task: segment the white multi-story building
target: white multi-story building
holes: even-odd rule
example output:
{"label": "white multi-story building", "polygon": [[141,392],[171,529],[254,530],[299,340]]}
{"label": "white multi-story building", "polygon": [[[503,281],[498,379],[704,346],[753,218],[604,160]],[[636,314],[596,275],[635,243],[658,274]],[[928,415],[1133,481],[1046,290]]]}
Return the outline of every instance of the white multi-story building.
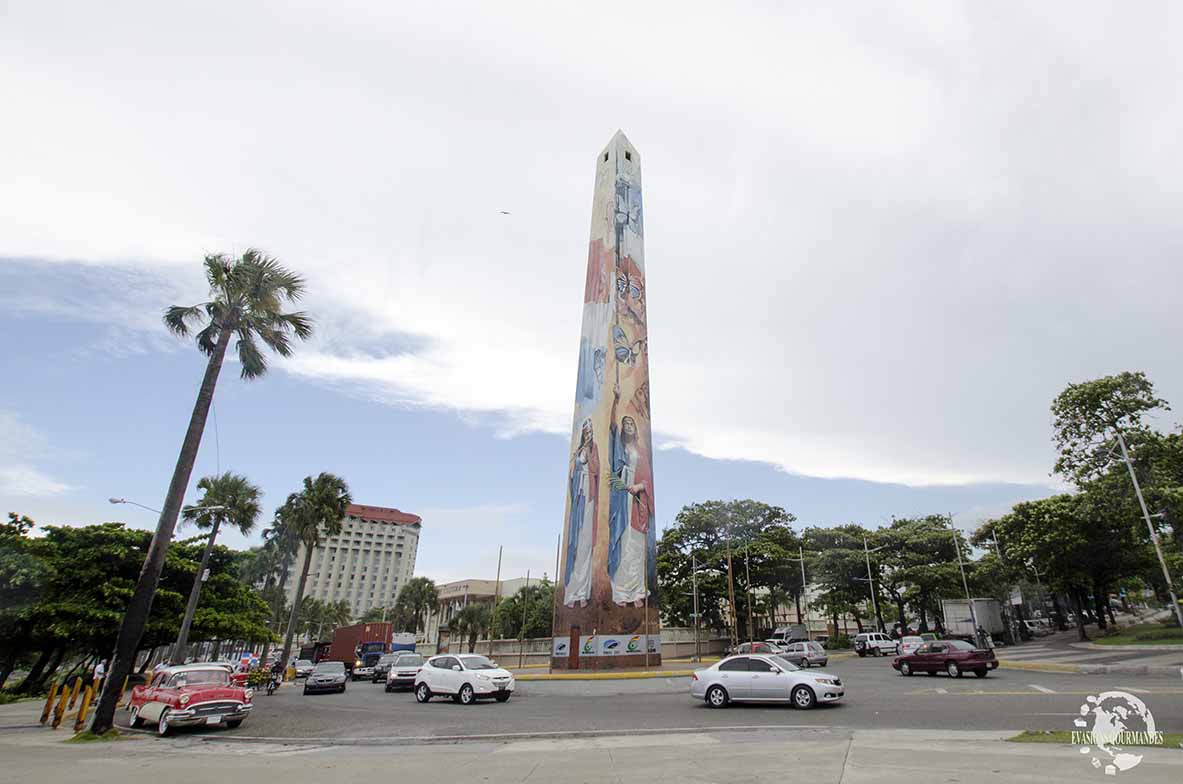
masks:
{"label": "white multi-story building", "polygon": [[[400,589],[413,575],[422,520],[419,516],[391,508],[352,504],[347,507],[340,534],[322,539],[313,552],[304,595],[328,603],[345,600],[349,605],[355,619],[373,607],[392,606]],[[288,602],[293,602],[298,579],[289,579],[288,584]],[[297,569],[304,562],[305,548],[301,545],[295,563]]]}

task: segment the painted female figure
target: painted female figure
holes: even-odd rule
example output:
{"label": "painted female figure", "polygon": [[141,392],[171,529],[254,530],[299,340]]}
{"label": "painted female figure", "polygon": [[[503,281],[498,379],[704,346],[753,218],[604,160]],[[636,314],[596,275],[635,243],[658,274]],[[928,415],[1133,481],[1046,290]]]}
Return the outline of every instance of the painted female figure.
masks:
{"label": "painted female figure", "polygon": [[591,419],[585,419],[582,425],[580,442],[572,456],[569,477],[570,508],[567,535],[566,561],[564,575],[564,603],[567,607],[586,606],[591,594],[593,569],[592,558],[596,529],[596,510],[599,486],[599,463],[598,450],[594,440]]}
{"label": "painted female figure", "polygon": [[649,456],[642,447],[636,422],[631,416],[622,416],[617,427],[616,420],[620,391],[617,385],[611,416],[610,439],[611,465],[611,486],[609,516],[610,530],[608,565],[613,601],[621,606],[632,604],[642,606],[648,593],[649,547],[653,512],[652,491],[652,474]]}

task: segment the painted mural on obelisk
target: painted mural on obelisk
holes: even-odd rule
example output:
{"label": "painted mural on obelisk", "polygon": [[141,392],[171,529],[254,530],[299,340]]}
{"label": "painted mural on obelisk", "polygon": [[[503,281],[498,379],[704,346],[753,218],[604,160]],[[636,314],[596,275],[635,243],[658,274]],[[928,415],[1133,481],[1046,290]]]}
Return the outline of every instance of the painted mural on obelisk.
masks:
{"label": "painted mural on obelisk", "polygon": [[648,365],[648,350],[640,158],[624,134],[618,131],[597,159],[590,242],[586,274],[563,533],[561,574],[554,629],[554,666],[566,668],[602,668],[660,663],[660,626],[656,597],[656,533]]}

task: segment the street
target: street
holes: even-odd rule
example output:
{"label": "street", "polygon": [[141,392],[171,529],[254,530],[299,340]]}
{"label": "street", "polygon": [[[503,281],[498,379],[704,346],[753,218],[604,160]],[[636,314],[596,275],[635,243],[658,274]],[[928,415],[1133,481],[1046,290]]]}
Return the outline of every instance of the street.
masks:
{"label": "street", "polygon": [[[1183,730],[1183,678],[1070,674],[999,669],[985,679],[938,676],[902,677],[892,669],[888,658],[851,658],[832,661],[825,669],[843,679],[847,696],[841,704],[802,711],[775,704],[733,705],[720,711],[688,697],[688,677],[635,680],[533,681],[519,683],[514,697],[506,703],[483,702],[467,707],[438,698],[425,705],[417,704],[410,691],[391,693],[368,681],[350,683],[345,694],[303,695],[301,685],[287,684],[272,696],[256,695],[254,713],[239,729],[203,728],[177,731],[178,739],[250,738],[355,740],[389,742],[394,739],[548,736],[557,733],[623,733],[703,729],[800,727],[858,729],[902,729],[1019,731],[1024,729],[1069,730],[1085,696],[1118,689],[1138,694],[1157,718],[1159,729]],[[126,725],[126,713],[118,721]]]}

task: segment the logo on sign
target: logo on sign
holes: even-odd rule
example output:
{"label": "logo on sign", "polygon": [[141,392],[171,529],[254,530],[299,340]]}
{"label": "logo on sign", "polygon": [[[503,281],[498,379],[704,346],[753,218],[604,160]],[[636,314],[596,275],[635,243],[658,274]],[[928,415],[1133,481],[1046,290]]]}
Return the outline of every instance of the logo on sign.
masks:
{"label": "logo on sign", "polygon": [[607,641],[604,645],[605,650],[614,650],[619,646],[619,641],[614,639]]}
{"label": "logo on sign", "polygon": [[556,652],[560,654],[567,652],[567,642],[557,643]]}
{"label": "logo on sign", "polygon": [[593,644],[591,638],[583,645],[582,652],[584,654],[593,654]]}
{"label": "logo on sign", "polygon": [[630,652],[635,652],[639,650],[639,646],[640,636],[633,636],[628,643],[627,650]]}

